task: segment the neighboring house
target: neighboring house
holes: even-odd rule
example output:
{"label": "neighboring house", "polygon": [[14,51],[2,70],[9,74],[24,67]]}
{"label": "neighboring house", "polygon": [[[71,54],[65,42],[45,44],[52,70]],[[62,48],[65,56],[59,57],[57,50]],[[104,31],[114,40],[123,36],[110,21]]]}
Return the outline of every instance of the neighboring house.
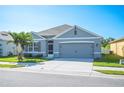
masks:
{"label": "neighboring house", "polygon": [[44,57],[46,57],[50,55],[53,55],[53,57],[72,58],[100,58],[101,56],[101,43],[102,37],[94,33],[80,27],[75,25],[76,26],[65,25],[67,24],[63,25],[62,25],[42,31],[35,33],[37,32],[32,32],[33,41],[35,41],[30,45],[25,47],[25,49],[24,54],[41,55]]}
{"label": "neighboring house", "polygon": [[0,32],[0,56],[5,56],[12,55],[16,55],[16,48],[15,44],[11,43],[8,43],[8,41],[12,41],[13,39],[9,33],[5,32],[1,31],[3,32]]}
{"label": "neighboring house", "polygon": [[115,40],[111,42],[110,43],[110,49],[114,54],[124,57],[124,38],[120,38],[120,39]]}

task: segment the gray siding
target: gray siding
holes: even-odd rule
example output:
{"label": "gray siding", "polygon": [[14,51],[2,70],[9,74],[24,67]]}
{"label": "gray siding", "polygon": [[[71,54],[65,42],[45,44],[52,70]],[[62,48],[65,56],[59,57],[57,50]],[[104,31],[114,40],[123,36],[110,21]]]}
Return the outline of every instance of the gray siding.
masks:
{"label": "gray siding", "polygon": [[32,36],[34,43],[36,41],[40,42],[41,46],[41,51],[35,52],[37,51],[32,51],[28,52],[30,51],[26,52],[25,50],[25,54],[33,54],[34,56],[38,54],[42,54],[44,58],[45,57],[47,56],[47,44],[46,39],[43,38],[33,33],[32,32]]}
{"label": "gray siding", "polygon": [[74,38],[87,37],[96,37],[96,36],[85,31],[80,30],[82,29],[76,28],[77,33],[76,31],[77,34],[75,36],[75,29],[73,29],[69,31],[58,37],[59,38]]}
{"label": "gray siding", "polygon": [[8,56],[9,52],[10,52],[14,55],[16,55],[16,48],[15,44],[11,43],[8,43],[8,41],[1,41],[0,39],[0,44],[1,44],[0,48],[0,52],[1,52],[0,56]]}
{"label": "gray siding", "polygon": [[41,43],[41,52],[45,58],[47,55],[47,44],[46,40],[42,40],[40,41]]}
{"label": "gray siding", "polygon": [[34,56],[40,54],[42,54],[44,58],[45,57],[47,56],[47,50],[46,52],[47,49],[46,44],[46,40],[38,40],[36,41],[40,42],[41,46],[41,51],[36,52],[38,51],[30,51],[26,52],[26,51],[23,53],[28,54],[32,54]]}
{"label": "gray siding", "polygon": [[[47,46],[46,48],[47,44],[47,43],[45,39],[32,33],[32,34],[33,39],[40,39],[36,41],[40,41],[41,45],[41,50],[40,54],[43,54],[44,57],[47,56]],[[37,54],[37,53],[36,52],[36,54]]]}
{"label": "gray siding", "polygon": [[32,34],[32,38],[35,39],[45,39],[33,33]]}

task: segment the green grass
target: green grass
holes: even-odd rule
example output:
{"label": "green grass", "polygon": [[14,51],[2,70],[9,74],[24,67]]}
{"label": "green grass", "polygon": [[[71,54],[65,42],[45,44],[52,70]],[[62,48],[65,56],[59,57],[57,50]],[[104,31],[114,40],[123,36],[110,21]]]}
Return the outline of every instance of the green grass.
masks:
{"label": "green grass", "polygon": [[124,66],[124,65],[116,63],[112,63],[100,62],[94,62],[93,65],[96,66],[109,67],[119,67],[123,68]]}
{"label": "green grass", "polygon": [[118,75],[124,75],[124,71],[120,71],[112,70],[94,70],[105,74]]}
{"label": "green grass", "polygon": [[121,57],[116,55],[110,54],[105,54],[107,55],[102,55],[102,58],[94,60],[94,61],[93,65],[96,66],[110,67],[124,67],[124,65],[120,64],[119,65],[119,60],[123,58]]}
{"label": "green grass", "polygon": [[22,67],[20,66],[8,64],[0,64],[0,68],[11,68]]}
{"label": "green grass", "polygon": [[[21,62],[43,62],[49,60],[44,58],[31,57],[33,58],[29,57],[31,58],[27,57],[29,58],[23,58],[25,59]],[[17,57],[15,56],[11,56],[9,57],[0,57],[0,61],[3,62],[18,62]]]}

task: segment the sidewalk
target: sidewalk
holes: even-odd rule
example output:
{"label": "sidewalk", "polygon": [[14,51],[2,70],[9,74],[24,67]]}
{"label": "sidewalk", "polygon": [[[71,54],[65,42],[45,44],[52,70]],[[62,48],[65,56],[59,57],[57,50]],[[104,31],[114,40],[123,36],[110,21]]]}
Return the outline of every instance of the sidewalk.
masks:
{"label": "sidewalk", "polygon": [[114,67],[103,67],[97,66],[93,66],[93,70],[115,70],[120,71],[124,71],[124,68]]}

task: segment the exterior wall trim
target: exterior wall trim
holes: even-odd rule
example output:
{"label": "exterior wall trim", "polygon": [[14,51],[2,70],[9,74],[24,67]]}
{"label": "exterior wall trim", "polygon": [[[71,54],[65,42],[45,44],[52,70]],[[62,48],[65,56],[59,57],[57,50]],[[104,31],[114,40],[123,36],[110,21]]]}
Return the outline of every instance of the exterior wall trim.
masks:
{"label": "exterior wall trim", "polygon": [[[101,54],[101,52],[94,52],[94,54]],[[53,52],[56,54],[61,53],[59,52]]]}
{"label": "exterior wall trim", "polygon": [[94,52],[94,54],[101,54],[101,52]]}
{"label": "exterior wall trim", "polygon": [[57,54],[61,52],[55,52],[53,53],[57,53]]}
{"label": "exterior wall trim", "polygon": [[33,39],[33,41],[45,40],[46,39]]}
{"label": "exterior wall trim", "polygon": [[25,51],[22,53],[47,53],[45,52],[25,52]]}
{"label": "exterior wall trim", "polygon": [[54,40],[68,40],[77,39],[75,40],[80,39],[100,39],[102,37],[82,37],[80,38],[54,38]]}
{"label": "exterior wall trim", "polygon": [[62,43],[75,43],[73,44],[78,43],[96,43],[93,41],[67,41],[63,42],[59,42]]}

